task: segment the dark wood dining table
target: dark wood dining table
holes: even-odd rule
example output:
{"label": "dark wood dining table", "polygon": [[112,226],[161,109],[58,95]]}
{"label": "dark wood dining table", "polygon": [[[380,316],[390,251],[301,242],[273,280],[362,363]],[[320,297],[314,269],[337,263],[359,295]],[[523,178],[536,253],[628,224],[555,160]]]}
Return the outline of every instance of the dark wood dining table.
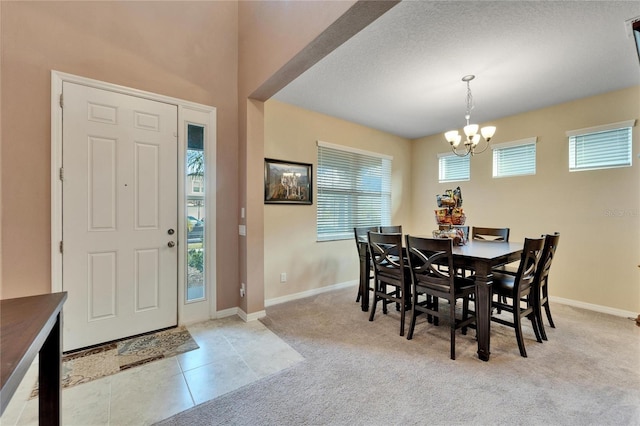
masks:
{"label": "dark wood dining table", "polygon": [[62,307],[67,297],[67,292],[56,293],[2,300],[0,302],[0,356],[1,364],[0,377],[1,381],[0,392],[0,416],[4,411],[10,400],[36,356],[39,354],[39,424],[55,425],[61,424],[61,351],[62,347],[61,316]]}
{"label": "dark wood dining table", "polygon": [[[490,357],[490,337],[492,290],[492,269],[505,264],[520,260],[523,249],[523,243],[513,242],[501,242],[470,240],[465,245],[453,247],[454,268],[472,269],[475,273],[476,287],[476,298],[475,302],[478,350],[478,355],[481,360],[488,361]],[[369,307],[369,269],[370,261],[368,254],[368,249],[364,250],[367,241],[362,241],[363,248],[362,252],[367,254],[360,256],[360,273],[361,309],[366,312]]]}

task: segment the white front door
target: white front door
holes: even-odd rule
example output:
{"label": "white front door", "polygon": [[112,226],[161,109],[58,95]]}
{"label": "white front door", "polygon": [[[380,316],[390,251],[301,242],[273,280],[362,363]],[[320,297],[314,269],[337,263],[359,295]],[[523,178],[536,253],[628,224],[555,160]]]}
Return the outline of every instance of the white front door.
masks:
{"label": "white front door", "polygon": [[63,132],[62,231],[63,245],[62,276],[63,290],[68,292],[68,299],[64,307],[64,351],[71,350],[175,325],[177,321],[177,106],[73,83],[63,82]]}

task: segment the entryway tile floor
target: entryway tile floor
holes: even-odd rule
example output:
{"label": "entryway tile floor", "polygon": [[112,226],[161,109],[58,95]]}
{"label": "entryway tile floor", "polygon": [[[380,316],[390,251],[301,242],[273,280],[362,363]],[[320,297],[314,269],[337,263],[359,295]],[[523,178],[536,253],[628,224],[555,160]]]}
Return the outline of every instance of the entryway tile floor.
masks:
{"label": "entryway tile floor", "polygon": [[[192,407],[290,367],[303,360],[302,356],[258,321],[245,322],[234,316],[186,326],[200,348],[167,359],[156,361],[109,376],[62,390],[62,424],[67,425],[87,426],[92,425],[149,425]],[[38,421],[38,398],[27,400],[37,378],[37,359],[22,382],[0,420],[0,425],[36,425]]]}

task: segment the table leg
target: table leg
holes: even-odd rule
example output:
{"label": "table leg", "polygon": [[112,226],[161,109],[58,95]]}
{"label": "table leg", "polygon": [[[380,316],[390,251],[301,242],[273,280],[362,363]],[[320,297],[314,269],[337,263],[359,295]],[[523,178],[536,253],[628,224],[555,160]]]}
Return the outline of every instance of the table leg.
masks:
{"label": "table leg", "polygon": [[482,264],[476,266],[476,296],[475,305],[477,324],[478,355],[481,360],[488,361],[490,357],[490,329],[491,315],[492,293],[492,277],[490,265]]}
{"label": "table leg", "polygon": [[59,313],[56,318],[56,322],[40,350],[39,355],[39,424],[44,425],[52,425],[56,426],[61,424],[61,347],[61,314]]}

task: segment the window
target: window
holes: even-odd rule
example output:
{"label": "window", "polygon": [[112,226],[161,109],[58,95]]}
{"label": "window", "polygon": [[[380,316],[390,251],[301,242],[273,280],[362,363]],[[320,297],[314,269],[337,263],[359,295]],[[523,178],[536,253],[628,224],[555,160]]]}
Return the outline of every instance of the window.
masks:
{"label": "window", "polygon": [[353,238],[353,227],[389,225],[391,221],[391,169],[392,157],[380,154],[340,146],[318,141],[317,196],[317,241],[337,240]]}
{"label": "window", "polygon": [[632,128],[635,124],[635,120],[631,120],[607,125],[569,131],[566,133],[569,139],[569,171],[577,171],[632,166]]}
{"label": "window", "polygon": [[470,180],[470,156],[461,157],[451,153],[446,153],[444,154],[438,154],[439,162],[439,182],[467,181]]}
{"label": "window", "polygon": [[205,127],[201,125],[187,123],[186,179],[187,192],[186,207],[187,218],[186,222],[187,232],[187,290],[186,301],[199,300],[205,298],[205,258],[206,250],[204,237],[205,233],[205,206],[204,181],[206,175],[205,166],[205,152],[204,148],[205,134]]}
{"label": "window", "polygon": [[521,140],[492,145],[493,153],[493,177],[505,177],[525,175],[534,175],[536,172],[536,147],[537,137],[534,137]]}

